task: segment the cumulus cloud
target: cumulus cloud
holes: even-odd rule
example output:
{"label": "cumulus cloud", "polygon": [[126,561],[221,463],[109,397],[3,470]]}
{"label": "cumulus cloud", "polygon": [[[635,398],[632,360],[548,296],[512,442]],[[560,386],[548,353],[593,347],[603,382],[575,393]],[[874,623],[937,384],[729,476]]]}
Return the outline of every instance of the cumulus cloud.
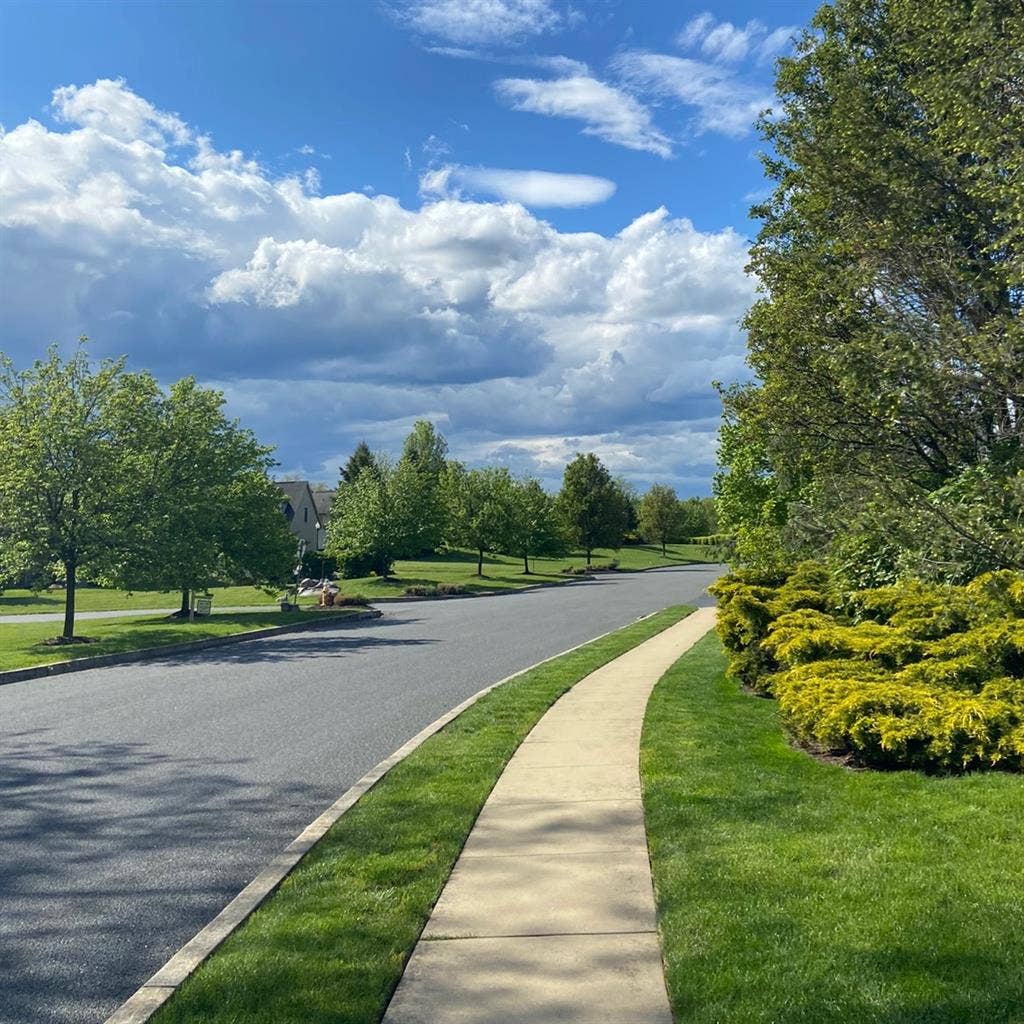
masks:
{"label": "cumulus cloud", "polygon": [[[664,474],[707,481],[718,405],[707,382],[743,373],[743,344],[736,322],[752,296],[743,239],[733,231],[705,232],[659,208],[611,235],[558,231],[517,202],[478,202],[450,195],[410,210],[388,195],[318,194],[300,177],[276,178],[241,152],[226,152],[117,82],[57,90],[54,127],[30,120],[0,136],[0,239],[6,287],[0,317],[7,352],[20,363],[37,356],[49,340],[91,335],[96,355],[128,352],[133,366],[152,367],[165,381],[192,372],[225,388],[233,410],[279,448],[284,469],[332,479],[338,461],[360,437],[393,448],[412,417],[441,415],[455,454],[471,459],[503,453],[517,469],[540,469],[551,481],[557,453],[590,446],[640,481]],[[491,178],[490,189],[572,190],[580,183]]]}
{"label": "cumulus cloud", "polygon": [[614,194],[617,185],[608,179],[584,174],[556,173],[538,170],[519,170],[447,164],[427,171],[421,178],[420,187],[421,194],[428,197],[459,197],[464,194],[493,196],[503,200],[538,208],[587,206],[606,201]]}
{"label": "cumulus cloud", "polygon": [[671,140],[653,125],[651,112],[632,95],[582,72],[554,79],[504,78],[495,83],[497,94],[515,110],[584,121],[582,132],[631,149],[650,152],[665,158],[672,155]]}
{"label": "cumulus cloud", "polygon": [[458,47],[514,42],[556,30],[565,24],[566,16],[554,8],[550,0],[414,0],[393,10],[399,21],[421,35],[455,44],[455,55],[459,55]]}

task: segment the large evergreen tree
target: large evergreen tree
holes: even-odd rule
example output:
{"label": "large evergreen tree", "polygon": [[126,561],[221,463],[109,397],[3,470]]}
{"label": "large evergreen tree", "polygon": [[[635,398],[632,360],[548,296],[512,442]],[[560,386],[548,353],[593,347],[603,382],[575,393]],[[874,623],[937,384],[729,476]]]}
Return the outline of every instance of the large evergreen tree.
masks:
{"label": "large evergreen tree", "polygon": [[362,470],[374,467],[374,459],[373,454],[365,440],[361,440],[355,448],[344,466],[340,468],[340,477],[339,486],[353,482]]}

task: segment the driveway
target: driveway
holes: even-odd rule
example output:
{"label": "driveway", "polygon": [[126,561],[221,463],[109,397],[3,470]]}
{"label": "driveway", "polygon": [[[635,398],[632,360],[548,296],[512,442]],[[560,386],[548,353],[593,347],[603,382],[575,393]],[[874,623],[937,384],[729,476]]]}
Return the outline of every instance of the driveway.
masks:
{"label": "driveway", "polygon": [[703,592],[723,567],[694,565],[606,577],[552,589],[462,600],[387,604],[383,619],[331,630],[275,637],[168,659],[0,686],[0,1021],[4,1024],[98,1024],[247,883],[261,866],[367,770],[456,703],[497,679],[671,603],[711,603]]}

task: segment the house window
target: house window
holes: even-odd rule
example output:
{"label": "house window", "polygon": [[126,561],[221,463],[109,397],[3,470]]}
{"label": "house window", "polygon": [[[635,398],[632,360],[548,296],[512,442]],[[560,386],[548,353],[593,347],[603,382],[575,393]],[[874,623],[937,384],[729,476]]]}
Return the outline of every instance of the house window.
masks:
{"label": "house window", "polygon": [[303,512],[304,510],[304,522],[308,524],[308,507],[304,507]]}

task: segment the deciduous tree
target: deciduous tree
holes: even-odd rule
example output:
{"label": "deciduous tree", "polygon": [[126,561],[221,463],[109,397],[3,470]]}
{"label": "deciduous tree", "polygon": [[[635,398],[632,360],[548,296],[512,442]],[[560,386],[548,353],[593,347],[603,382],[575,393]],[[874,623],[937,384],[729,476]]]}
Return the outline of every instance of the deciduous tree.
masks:
{"label": "deciduous tree", "polygon": [[442,475],[442,492],[447,512],[446,542],[454,546],[469,547],[477,552],[477,576],[483,576],[483,559],[486,552],[508,550],[516,512],[514,483],[507,469],[494,467],[467,471],[460,463],[450,462]]}
{"label": "deciduous tree", "polygon": [[576,454],[564,471],[563,484],[557,500],[558,509],[573,543],[585,551],[587,565],[591,563],[593,550],[598,547],[620,547],[626,527],[627,513],[625,497],[599,458],[594,453]]}
{"label": "deciduous tree", "polygon": [[93,576],[114,571],[141,547],[145,522],[144,502],[140,502],[139,480],[144,477],[159,398],[157,383],[149,374],[125,372],[123,359],[91,364],[83,343],[66,361],[54,345],[44,358],[21,372],[0,353],[0,522],[0,558],[9,570],[49,560],[61,564],[65,587],[65,613],[62,639],[70,643],[74,638],[76,585],[83,572]]}
{"label": "deciduous tree", "polygon": [[639,502],[638,517],[639,527],[644,539],[661,544],[663,556],[667,553],[666,546],[668,541],[677,539],[683,520],[683,510],[674,489],[667,485],[653,484]]}

